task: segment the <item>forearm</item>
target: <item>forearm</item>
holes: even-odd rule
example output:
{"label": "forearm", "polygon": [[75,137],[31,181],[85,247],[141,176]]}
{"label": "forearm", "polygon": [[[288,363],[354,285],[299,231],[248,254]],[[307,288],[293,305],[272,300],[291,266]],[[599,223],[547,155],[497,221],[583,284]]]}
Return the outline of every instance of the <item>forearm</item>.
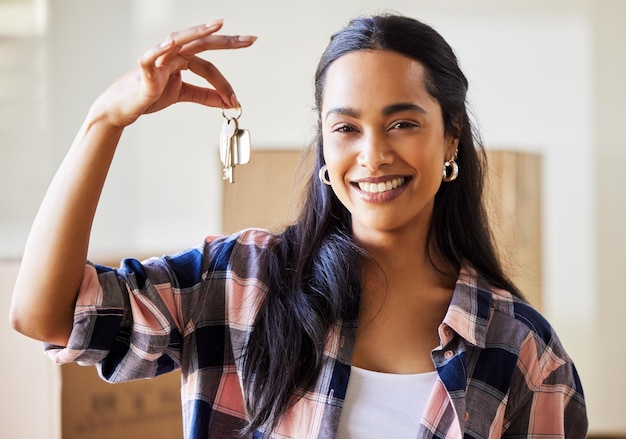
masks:
{"label": "forearm", "polygon": [[81,282],[87,254],[90,232],[99,198],[122,130],[107,123],[106,119],[92,111],[81,128],[49,187],[34,221],[25,249],[14,291],[10,318],[14,328],[25,335],[40,340],[63,345],[69,336],[73,320],[74,303]]}
{"label": "forearm", "polygon": [[[113,83],[96,101],[51,184],[33,224],[24,253],[13,296],[10,318],[13,328],[27,336],[59,345],[65,344],[71,332],[75,302],[83,275],[92,223],[105,179],[123,128],[135,122],[141,115],[161,110],[177,102],[192,102],[211,107],[231,108],[239,105],[232,88],[224,76],[209,62],[195,55],[206,50],[243,48],[251,45],[256,37],[212,35],[222,27],[222,20],[172,33],[167,41],[147,51],[139,58],[139,65]],[[188,70],[207,80],[214,88],[195,86],[182,81],[181,70]]]}

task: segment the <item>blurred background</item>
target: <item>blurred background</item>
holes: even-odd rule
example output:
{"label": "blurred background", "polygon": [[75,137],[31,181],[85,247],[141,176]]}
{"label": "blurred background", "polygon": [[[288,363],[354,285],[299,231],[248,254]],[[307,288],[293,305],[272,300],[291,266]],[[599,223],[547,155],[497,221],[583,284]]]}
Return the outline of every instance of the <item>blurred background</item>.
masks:
{"label": "blurred background", "polygon": [[[197,0],[0,0],[0,264],[0,312],[7,316],[14,268],[18,263],[32,221],[45,190],[94,99],[116,78],[131,68],[145,50],[165,40],[171,31],[224,17],[223,34],[256,34],[260,39],[250,49],[206,54],[231,81],[244,110],[239,125],[250,130],[254,149],[302,149],[311,142],[313,131],[313,73],[330,35],[358,15],[392,11],[419,18],[437,29],[454,48],[470,83],[470,104],[487,148],[501,148],[541,155],[542,311],[552,323],[578,367],[587,398],[592,434],[626,435],[622,396],[626,391],[626,377],[621,368],[626,361],[626,332],[620,324],[626,301],[623,271],[626,266],[626,189],[624,125],[626,118],[626,0],[320,0],[301,2],[274,0],[203,1]],[[163,254],[198,244],[206,235],[221,233],[223,185],[217,160],[221,111],[181,103],[158,114],[143,117],[124,134],[104,192],[92,234],[92,253],[100,257]],[[0,422],[10,438],[59,438],[59,372],[41,353],[39,344],[12,333],[5,323],[0,332],[9,347],[0,378]]]}

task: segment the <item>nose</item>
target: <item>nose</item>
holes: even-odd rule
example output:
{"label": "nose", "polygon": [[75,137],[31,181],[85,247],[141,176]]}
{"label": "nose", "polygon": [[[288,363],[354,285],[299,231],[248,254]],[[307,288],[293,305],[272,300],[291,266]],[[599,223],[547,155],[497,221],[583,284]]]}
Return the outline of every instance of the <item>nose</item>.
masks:
{"label": "nose", "polygon": [[366,167],[372,171],[377,171],[383,166],[392,164],[395,156],[387,138],[386,140],[384,135],[375,133],[371,133],[362,137],[359,147],[360,146],[357,162],[361,166]]}

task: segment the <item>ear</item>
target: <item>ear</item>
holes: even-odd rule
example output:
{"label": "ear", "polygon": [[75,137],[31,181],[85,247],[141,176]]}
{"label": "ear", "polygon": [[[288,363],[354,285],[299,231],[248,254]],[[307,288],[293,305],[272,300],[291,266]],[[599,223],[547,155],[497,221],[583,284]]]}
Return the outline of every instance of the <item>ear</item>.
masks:
{"label": "ear", "polygon": [[445,160],[448,161],[456,157],[459,143],[459,138],[451,135],[446,136],[445,155]]}

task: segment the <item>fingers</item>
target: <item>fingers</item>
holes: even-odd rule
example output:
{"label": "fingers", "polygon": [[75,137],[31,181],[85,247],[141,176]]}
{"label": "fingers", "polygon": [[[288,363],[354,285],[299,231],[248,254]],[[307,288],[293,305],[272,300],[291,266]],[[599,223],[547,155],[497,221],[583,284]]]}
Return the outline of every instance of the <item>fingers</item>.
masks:
{"label": "fingers", "polygon": [[161,44],[145,53],[140,59],[140,65],[148,71],[165,64],[178,55],[189,57],[206,50],[234,49],[247,47],[251,45],[256,41],[257,37],[249,35],[239,35],[235,36],[219,35],[211,35],[221,29],[224,21],[220,19],[207,24],[194,27],[173,33]]}
{"label": "fingers", "polygon": [[215,89],[221,100],[215,105],[208,103],[207,104],[212,106],[225,106],[235,108],[240,106],[233,89],[229,82],[213,64],[203,59],[194,56],[189,61],[189,70],[198,75],[206,79]]}
{"label": "fingers", "polygon": [[142,55],[139,62],[142,67],[149,70],[164,64],[170,59],[175,56],[182,47],[191,42],[197,39],[205,37],[221,29],[224,21],[220,19],[213,22],[172,33],[162,44],[148,51]]}
{"label": "fingers", "polygon": [[195,55],[206,50],[235,49],[248,47],[256,41],[257,37],[249,35],[239,35],[235,36],[219,35],[211,35],[206,37],[194,40],[184,45],[180,50],[181,55]]}
{"label": "fingers", "polygon": [[[166,41],[144,53],[139,59],[140,73],[142,75],[145,93],[154,103],[150,108],[158,109],[170,104],[173,96],[177,96],[173,101],[190,101],[212,106],[232,108],[239,107],[239,103],[230,84],[213,64],[195,55],[206,50],[233,49],[248,47],[256,41],[256,37],[248,35],[243,36],[213,35],[223,27],[223,20],[217,20],[210,23],[193,27],[170,34]],[[214,90],[195,87],[178,81],[171,81],[172,75],[188,69],[207,80],[213,86]]]}
{"label": "fingers", "polygon": [[225,103],[220,95],[216,90],[208,88],[195,86],[194,84],[183,83],[181,89],[179,101],[184,102],[191,102],[218,108],[225,106],[232,107],[227,103]]}

